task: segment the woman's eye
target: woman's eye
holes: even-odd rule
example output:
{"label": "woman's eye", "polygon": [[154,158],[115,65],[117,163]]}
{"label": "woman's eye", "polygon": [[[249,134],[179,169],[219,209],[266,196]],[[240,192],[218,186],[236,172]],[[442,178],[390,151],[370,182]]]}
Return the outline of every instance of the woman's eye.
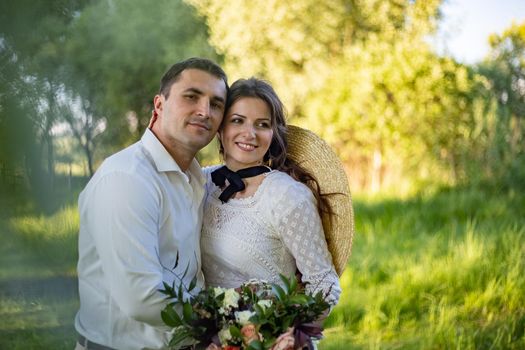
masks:
{"label": "woman's eye", "polygon": [[264,128],[270,128],[271,126],[269,122],[260,122],[258,125],[259,127]]}
{"label": "woman's eye", "polygon": [[242,119],[240,118],[232,118],[230,122],[235,124],[239,124],[242,123]]}

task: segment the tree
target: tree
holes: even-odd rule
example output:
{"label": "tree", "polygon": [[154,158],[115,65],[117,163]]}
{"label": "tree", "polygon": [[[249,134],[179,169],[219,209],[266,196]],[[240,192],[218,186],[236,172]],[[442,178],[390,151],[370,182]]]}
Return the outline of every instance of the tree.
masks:
{"label": "tree", "polygon": [[[66,1],[36,2],[23,0],[21,1],[3,1],[0,6],[0,54],[2,61],[2,87],[6,89],[0,95],[0,104],[5,107],[0,109],[0,132],[5,133],[5,147],[1,147],[2,158],[13,167],[17,168],[23,166],[33,190],[45,189],[53,186],[54,164],[53,138],[51,131],[58,119],[55,107],[55,89],[61,82],[61,49],[67,24],[83,5],[84,1]],[[42,160],[47,160],[47,175],[42,168]],[[46,153],[41,152],[45,149]]]}
{"label": "tree", "polygon": [[492,34],[489,39],[491,51],[484,61],[477,67],[479,72],[487,78],[488,83],[486,95],[487,99],[496,101],[493,122],[486,127],[490,127],[487,131],[488,143],[486,159],[490,169],[496,176],[506,178],[513,183],[525,182],[525,129],[525,22],[518,24],[513,24],[500,35]]}
{"label": "tree", "polygon": [[446,168],[454,182],[463,177],[463,153],[471,140],[469,132],[473,116],[468,110],[473,102],[469,92],[477,78],[466,68],[451,60],[438,57],[426,43],[426,36],[435,32],[440,16],[439,8],[442,1],[369,0],[303,1],[227,2],[212,0],[187,0],[205,17],[210,28],[211,43],[225,56],[225,64],[231,77],[258,75],[271,81],[289,108],[294,122],[309,127],[329,141],[352,169],[352,177],[360,178],[358,185],[376,190],[383,185],[388,174],[394,184],[402,172],[434,173],[436,166],[443,175]]}
{"label": "tree", "polygon": [[99,119],[104,118],[107,122],[107,127],[101,140],[111,149],[136,140],[146,127],[149,120],[153,97],[157,92],[161,76],[170,66],[181,59],[193,56],[203,56],[217,60],[218,56],[208,44],[205,24],[196,17],[193,9],[181,1],[161,0],[153,3],[140,0],[120,1],[99,0],[93,2],[80,13],[72,24],[66,45],[69,74],[68,89],[72,95],[80,96],[83,100],[82,105],[89,106],[89,114]]}

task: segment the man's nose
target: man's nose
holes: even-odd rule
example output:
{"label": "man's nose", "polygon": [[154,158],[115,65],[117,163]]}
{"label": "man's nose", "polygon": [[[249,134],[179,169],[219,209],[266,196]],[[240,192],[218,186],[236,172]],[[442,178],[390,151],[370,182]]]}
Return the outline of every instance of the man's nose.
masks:
{"label": "man's nose", "polygon": [[198,108],[197,112],[199,116],[206,117],[206,118],[210,117],[210,113],[211,107],[210,101],[207,99],[204,98],[200,100],[197,108]]}

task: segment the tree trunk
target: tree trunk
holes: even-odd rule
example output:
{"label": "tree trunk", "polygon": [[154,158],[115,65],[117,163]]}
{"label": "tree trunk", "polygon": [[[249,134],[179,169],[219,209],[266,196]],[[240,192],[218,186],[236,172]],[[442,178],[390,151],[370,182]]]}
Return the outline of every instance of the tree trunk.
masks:
{"label": "tree trunk", "polygon": [[86,143],[83,147],[85,155],[86,155],[87,162],[89,175],[90,179],[92,177],[94,173],[93,164],[93,157],[92,152],[89,146],[89,143]]}
{"label": "tree trunk", "polygon": [[54,166],[54,151],[53,138],[51,134],[49,133],[45,138],[47,145],[47,167],[49,179],[49,183],[50,189],[54,188],[55,177]]}

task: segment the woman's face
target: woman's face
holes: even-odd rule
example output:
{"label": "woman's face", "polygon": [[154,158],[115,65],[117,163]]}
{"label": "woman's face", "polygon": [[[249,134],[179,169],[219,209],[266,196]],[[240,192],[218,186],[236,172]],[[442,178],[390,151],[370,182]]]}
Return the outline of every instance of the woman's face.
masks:
{"label": "woman's face", "polygon": [[268,150],[272,141],[273,133],[270,110],[266,102],[258,98],[248,97],[242,97],[233,104],[226,113],[223,123],[219,132],[219,137],[222,143],[224,150],[224,159],[226,164],[230,169],[235,171],[240,169],[262,164],[264,156]]}

